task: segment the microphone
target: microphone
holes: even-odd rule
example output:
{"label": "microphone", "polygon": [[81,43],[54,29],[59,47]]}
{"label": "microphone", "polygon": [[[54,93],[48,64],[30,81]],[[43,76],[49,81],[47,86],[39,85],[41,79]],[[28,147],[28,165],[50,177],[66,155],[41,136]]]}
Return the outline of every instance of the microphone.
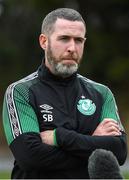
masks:
{"label": "microphone", "polygon": [[89,158],[88,163],[88,171],[90,179],[123,179],[123,176],[121,174],[119,165],[117,160],[114,154],[110,151],[102,149],[95,149],[97,150],[93,151]]}

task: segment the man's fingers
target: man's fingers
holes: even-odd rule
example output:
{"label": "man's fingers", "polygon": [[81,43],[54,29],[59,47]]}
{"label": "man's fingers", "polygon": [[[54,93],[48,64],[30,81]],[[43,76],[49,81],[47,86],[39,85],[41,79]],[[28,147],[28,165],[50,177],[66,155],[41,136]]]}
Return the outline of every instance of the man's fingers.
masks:
{"label": "man's fingers", "polygon": [[106,118],[102,121],[102,125],[105,127],[107,127],[107,128],[112,126],[115,127],[120,131],[121,129],[118,122],[116,120],[108,118]]}
{"label": "man's fingers", "polygon": [[105,118],[98,126],[94,132],[93,135],[107,135],[116,136],[114,135],[118,136],[116,135],[121,135],[120,128],[118,122],[113,119],[109,118]]}
{"label": "man's fingers", "polygon": [[114,124],[118,124],[119,123],[115,120],[111,118],[105,118],[104,120],[103,118],[102,124],[112,123],[111,122]]}
{"label": "man's fingers", "polygon": [[119,125],[115,123],[111,122],[110,121],[107,125],[107,127],[114,127],[118,129],[119,130],[120,130]]}
{"label": "man's fingers", "polygon": [[55,144],[54,143],[54,137],[53,132],[55,131],[51,130],[48,130],[41,132],[40,135],[43,142],[44,143],[51,145]]}
{"label": "man's fingers", "polygon": [[112,125],[113,126],[110,126],[107,130],[108,132],[117,133],[117,135],[121,135],[121,133],[118,127],[116,127]]}
{"label": "man's fingers", "polygon": [[112,131],[111,133],[110,131],[110,135],[113,136],[120,136],[121,134],[121,132]]}

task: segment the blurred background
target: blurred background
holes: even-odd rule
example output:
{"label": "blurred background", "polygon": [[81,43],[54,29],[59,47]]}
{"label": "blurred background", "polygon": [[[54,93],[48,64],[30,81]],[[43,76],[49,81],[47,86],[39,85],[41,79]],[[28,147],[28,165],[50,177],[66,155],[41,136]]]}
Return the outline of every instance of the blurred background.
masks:
{"label": "blurred background", "polygon": [[[127,0],[76,0],[4,0],[0,0],[0,114],[2,114],[2,109],[3,97],[6,89],[9,84],[22,78],[36,70],[41,63],[43,53],[38,43],[38,39],[40,32],[42,20],[48,12],[57,8],[64,7],[74,8],[80,12],[85,20],[87,25],[87,40],[85,46],[84,56],[82,64],[79,70],[81,74],[93,80],[106,85],[111,89],[116,99],[122,123],[126,131],[128,138],[128,148],[129,146],[129,1]],[[2,125],[2,115],[0,115],[0,171],[9,170],[12,168],[12,163],[13,159],[6,142]],[[128,158],[124,167],[129,170],[128,163]]]}

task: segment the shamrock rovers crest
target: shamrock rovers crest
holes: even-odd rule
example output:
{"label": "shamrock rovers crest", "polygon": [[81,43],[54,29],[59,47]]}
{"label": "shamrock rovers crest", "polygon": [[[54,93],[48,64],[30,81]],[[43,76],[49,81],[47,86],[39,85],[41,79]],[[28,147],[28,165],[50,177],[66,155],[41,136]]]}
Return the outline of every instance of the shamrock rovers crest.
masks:
{"label": "shamrock rovers crest", "polygon": [[94,114],[94,113],[96,110],[96,105],[91,101],[93,100],[87,99],[80,99],[78,102],[77,109],[84,115],[90,115]]}

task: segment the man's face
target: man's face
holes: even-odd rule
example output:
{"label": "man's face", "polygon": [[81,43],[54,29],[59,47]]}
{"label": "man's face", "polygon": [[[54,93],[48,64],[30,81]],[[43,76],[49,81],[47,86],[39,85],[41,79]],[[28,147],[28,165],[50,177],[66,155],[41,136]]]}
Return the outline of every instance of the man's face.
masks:
{"label": "man's face", "polygon": [[52,73],[63,77],[67,77],[71,75],[75,72],[76,72],[80,63],[83,53],[85,38],[85,27],[83,23],[79,21],[72,21],[61,19],[57,19],[57,20],[54,26],[54,30],[52,34],[49,36],[46,44],[45,55],[45,61],[46,65],[50,70]]}

